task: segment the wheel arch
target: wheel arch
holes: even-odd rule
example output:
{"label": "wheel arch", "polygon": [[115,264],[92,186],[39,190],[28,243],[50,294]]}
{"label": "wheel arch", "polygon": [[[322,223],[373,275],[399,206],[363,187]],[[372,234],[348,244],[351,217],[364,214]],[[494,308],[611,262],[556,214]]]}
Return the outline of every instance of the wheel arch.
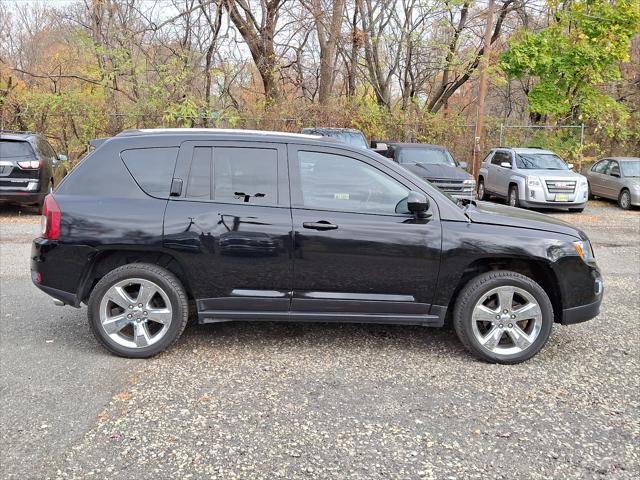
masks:
{"label": "wheel arch", "polygon": [[451,320],[450,316],[453,312],[454,306],[461,290],[467,283],[477,276],[491,271],[502,270],[507,270],[522,274],[530,278],[539,284],[548,295],[553,307],[555,323],[560,323],[563,311],[560,284],[556,275],[549,263],[542,260],[536,260],[516,258],[484,258],[475,260],[466,267],[450,299],[447,311],[447,324]]}
{"label": "wheel arch", "polygon": [[148,263],[162,267],[174,274],[181,282],[189,298],[191,298],[191,290],[186,272],[178,260],[170,254],[162,250],[150,251],[144,251],[125,249],[115,249],[109,249],[101,250],[94,255],[86,269],[83,275],[78,292],[78,299],[82,302],[86,302],[98,281],[108,273],[113,270],[121,266],[132,263]]}

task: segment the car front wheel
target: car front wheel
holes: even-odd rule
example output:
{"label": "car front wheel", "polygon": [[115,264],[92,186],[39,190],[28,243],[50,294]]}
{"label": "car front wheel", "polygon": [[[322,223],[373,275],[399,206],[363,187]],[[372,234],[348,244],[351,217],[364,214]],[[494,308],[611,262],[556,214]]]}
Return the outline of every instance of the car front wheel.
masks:
{"label": "car front wheel", "polygon": [[518,207],[520,206],[519,197],[519,193],[518,186],[516,185],[512,185],[509,190],[508,197],[508,204],[513,207]]}
{"label": "car front wheel", "polygon": [[475,277],[462,289],[455,304],[453,321],[456,332],[460,340],[469,351],[479,358],[493,363],[514,364],[528,360],[541,350],[549,337],[554,319],[552,305],[545,291],[532,279],[516,272],[508,271],[492,271]]}
{"label": "car front wheel", "polygon": [[477,197],[479,201],[485,200],[486,191],[485,190],[484,180],[481,177],[478,182],[477,193]]}
{"label": "car front wheel", "polygon": [[95,336],[108,350],[117,355],[132,358],[143,358],[150,357],[166,349],[180,337],[187,323],[188,317],[188,303],[186,294],[180,281],[170,272],[156,265],[141,263],[135,263],[122,266],[111,271],[100,280],[91,294],[88,304],[88,316],[90,325]]}

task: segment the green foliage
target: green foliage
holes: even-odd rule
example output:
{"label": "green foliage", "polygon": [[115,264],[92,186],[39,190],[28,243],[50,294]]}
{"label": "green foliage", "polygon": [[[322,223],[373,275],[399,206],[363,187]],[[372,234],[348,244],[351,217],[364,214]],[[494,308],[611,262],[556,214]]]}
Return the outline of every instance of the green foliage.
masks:
{"label": "green foliage", "polygon": [[610,2],[601,0],[574,0],[574,1],[550,4],[555,10],[556,22],[537,32],[523,31],[512,41],[501,59],[501,67],[509,77],[523,78],[529,74],[540,79],[528,94],[530,111],[549,116],[558,120],[570,119],[574,121],[593,122],[609,135],[616,135],[629,118],[625,108],[598,88],[602,84],[620,79],[619,63],[627,61],[631,38],[640,31],[640,8],[637,0],[618,0]]}

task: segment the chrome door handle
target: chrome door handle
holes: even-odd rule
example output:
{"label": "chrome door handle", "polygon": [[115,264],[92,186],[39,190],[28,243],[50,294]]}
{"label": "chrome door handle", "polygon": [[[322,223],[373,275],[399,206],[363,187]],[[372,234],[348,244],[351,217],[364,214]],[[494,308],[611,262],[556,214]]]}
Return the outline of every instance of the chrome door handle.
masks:
{"label": "chrome door handle", "polygon": [[319,221],[317,222],[305,222],[303,223],[303,227],[308,229],[323,230],[333,230],[338,229],[338,225],[333,224],[327,221]]}

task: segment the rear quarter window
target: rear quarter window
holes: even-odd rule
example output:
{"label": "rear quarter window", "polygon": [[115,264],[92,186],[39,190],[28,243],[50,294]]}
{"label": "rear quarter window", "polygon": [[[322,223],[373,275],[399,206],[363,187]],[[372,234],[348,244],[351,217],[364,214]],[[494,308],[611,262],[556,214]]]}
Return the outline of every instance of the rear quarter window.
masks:
{"label": "rear quarter window", "polygon": [[125,150],[121,152],[121,157],[125,165],[137,183],[144,192],[151,196],[165,198],[169,198],[170,187],[177,158],[178,148],[153,147],[147,148]]}
{"label": "rear quarter window", "polygon": [[0,140],[0,158],[30,157],[34,157],[34,151],[30,144],[26,141],[4,140]]}

